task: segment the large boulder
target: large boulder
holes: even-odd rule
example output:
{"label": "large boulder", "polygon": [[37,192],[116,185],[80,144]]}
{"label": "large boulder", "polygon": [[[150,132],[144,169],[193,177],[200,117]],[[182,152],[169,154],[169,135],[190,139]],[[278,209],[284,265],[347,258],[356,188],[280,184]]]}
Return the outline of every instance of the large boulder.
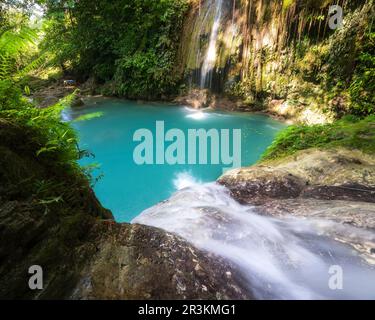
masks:
{"label": "large boulder", "polygon": [[265,203],[270,199],[307,198],[334,200],[343,200],[375,202],[375,159],[369,155],[357,151],[342,149],[325,150],[312,149],[301,151],[292,156],[259,164],[251,167],[236,169],[228,172],[220,178],[218,182],[229,188],[235,198],[241,202],[250,204]]}
{"label": "large boulder", "polygon": [[212,299],[247,299],[251,298],[238,274],[230,264],[222,259],[197,249],[176,235],[149,226],[110,223],[105,227],[101,226],[97,229],[105,235],[96,247],[98,251],[90,263],[83,270],[81,279],[70,298],[77,299]]}
{"label": "large boulder", "polygon": [[191,90],[190,90],[188,94],[184,96],[181,96],[176,99],[175,98],[175,102],[181,104],[185,104],[195,109],[200,109],[209,107],[212,96],[208,89],[195,89]]}

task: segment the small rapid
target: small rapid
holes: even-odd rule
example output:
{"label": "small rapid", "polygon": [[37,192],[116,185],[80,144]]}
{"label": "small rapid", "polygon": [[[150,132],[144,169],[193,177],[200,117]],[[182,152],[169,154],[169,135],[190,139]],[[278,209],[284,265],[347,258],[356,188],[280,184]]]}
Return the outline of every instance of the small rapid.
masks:
{"label": "small rapid", "polygon": [[[240,271],[247,281],[249,291],[258,299],[375,299],[375,268],[364,260],[351,246],[345,245],[329,237],[332,231],[342,234],[355,235],[366,241],[375,242],[375,235],[368,231],[326,220],[306,219],[291,217],[277,218],[259,215],[254,207],[239,204],[230,195],[226,188],[215,183],[200,184],[185,172],[174,182],[178,190],[169,200],[146,210],[131,222],[157,227],[177,234],[201,249],[213,253],[231,261]],[[343,289],[334,290],[333,275],[338,266],[342,271]]]}

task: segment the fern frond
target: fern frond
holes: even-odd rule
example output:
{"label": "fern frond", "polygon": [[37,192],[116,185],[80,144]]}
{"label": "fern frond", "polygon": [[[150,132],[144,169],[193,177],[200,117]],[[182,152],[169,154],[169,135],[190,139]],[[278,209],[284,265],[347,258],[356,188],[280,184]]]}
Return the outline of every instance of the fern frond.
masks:
{"label": "fern frond", "polygon": [[[15,60],[21,53],[26,51],[29,47],[31,43],[32,45],[37,40],[38,34],[36,30],[26,26],[23,26],[16,31],[12,30],[9,30],[1,34],[0,39],[0,81],[11,77],[13,71],[15,71]],[[41,61],[36,61],[35,64],[37,64]],[[31,70],[32,66],[29,67]]]}
{"label": "fern frond", "polygon": [[[14,79],[17,80],[25,76],[31,72],[39,68],[43,65],[48,61],[48,54],[46,53],[42,54],[41,55],[15,74]],[[1,78],[1,74],[0,76]]]}
{"label": "fern frond", "polygon": [[11,73],[12,72],[14,59],[8,54],[2,54],[0,51],[0,80],[8,79]]}
{"label": "fern frond", "polygon": [[35,43],[36,39],[37,41],[38,33],[36,30],[26,26],[22,26],[18,31],[10,30],[3,33],[0,38],[0,52],[4,52],[10,54],[10,55],[19,53],[23,50],[27,49],[27,46],[31,43]]}

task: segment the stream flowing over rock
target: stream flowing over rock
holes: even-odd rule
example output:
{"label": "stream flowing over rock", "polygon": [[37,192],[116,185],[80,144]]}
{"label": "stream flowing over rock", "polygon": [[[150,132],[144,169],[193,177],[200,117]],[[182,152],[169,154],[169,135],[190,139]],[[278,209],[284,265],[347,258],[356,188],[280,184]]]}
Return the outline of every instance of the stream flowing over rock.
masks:
{"label": "stream flowing over rock", "polygon": [[[216,254],[233,263],[243,278],[249,291],[257,299],[273,298],[280,299],[316,299],[327,298],[342,299],[375,298],[375,276],[375,222],[374,185],[375,171],[373,158],[361,153],[340,149],[328,151],[308,150],[286,159],[228,172],[219,179],[219,184],[193,185],[178,192],[169,200],[143,212],[133,221],[161,228],[180,235],[199,248]],[[344,290],[337,291],[329,289],[329,269],[337,264],[345,274]]]}
{"label": "stream flowing over rock", "polygon": [[[305,218],[322,219],[338,222],[341,226],[328,224],[324,232],[334,239],[350,244],[363,255],[365,259],[375,265],[375,162],[373,157],[357,151],[341,149],[328,150],[324,151],[313,149],[300,152],[286,159],[278,160],[248,168],[237,169],[227,173],[219,179],[219,183],[225,185],[230,191],[232,196],[240,202],[246,204],[255,205],[260,214],[282,217],[286,215]],[[369,242],[367,237],[356,236],[355,232],[343,232],[345,226],[351,226],[365,230],[373,234]]]}

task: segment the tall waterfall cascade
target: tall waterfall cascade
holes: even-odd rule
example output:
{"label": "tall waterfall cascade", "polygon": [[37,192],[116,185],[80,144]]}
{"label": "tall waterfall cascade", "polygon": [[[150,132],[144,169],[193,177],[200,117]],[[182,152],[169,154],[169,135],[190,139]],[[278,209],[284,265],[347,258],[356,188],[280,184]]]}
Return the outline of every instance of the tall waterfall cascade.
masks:
{"label": "tall waterfall cascade", "polygon": [[216,0],[207,0],[202,2],[200,7],[192,11],[187,23],[185,34],[186,38],[183,42],[183,59],[186,64],[184,68],[189,73],[188,78],[191,87],[197,87],[201,89],[209,89],[213,91],[220,91],[222,88],[222,82],[221,75],[227,75],[226,70],[230,55],[234,54],[239,44],[238,39],[238,28],[233,27],[236,23],[233,11],[235,7],[234,1]]}
{"label": "tall waterfall cascade", "polygon": [[212,71],[215,67],[217,56],[217,42],[222,14],[222,10],[223,0],[213,0],[213,5],[211,6],[215,11],[215,15],[210,37],[208,48],[203,63],[201,70],[201,80],[200,87],[205,89],[206,85],[211,88],[212,76]]}

